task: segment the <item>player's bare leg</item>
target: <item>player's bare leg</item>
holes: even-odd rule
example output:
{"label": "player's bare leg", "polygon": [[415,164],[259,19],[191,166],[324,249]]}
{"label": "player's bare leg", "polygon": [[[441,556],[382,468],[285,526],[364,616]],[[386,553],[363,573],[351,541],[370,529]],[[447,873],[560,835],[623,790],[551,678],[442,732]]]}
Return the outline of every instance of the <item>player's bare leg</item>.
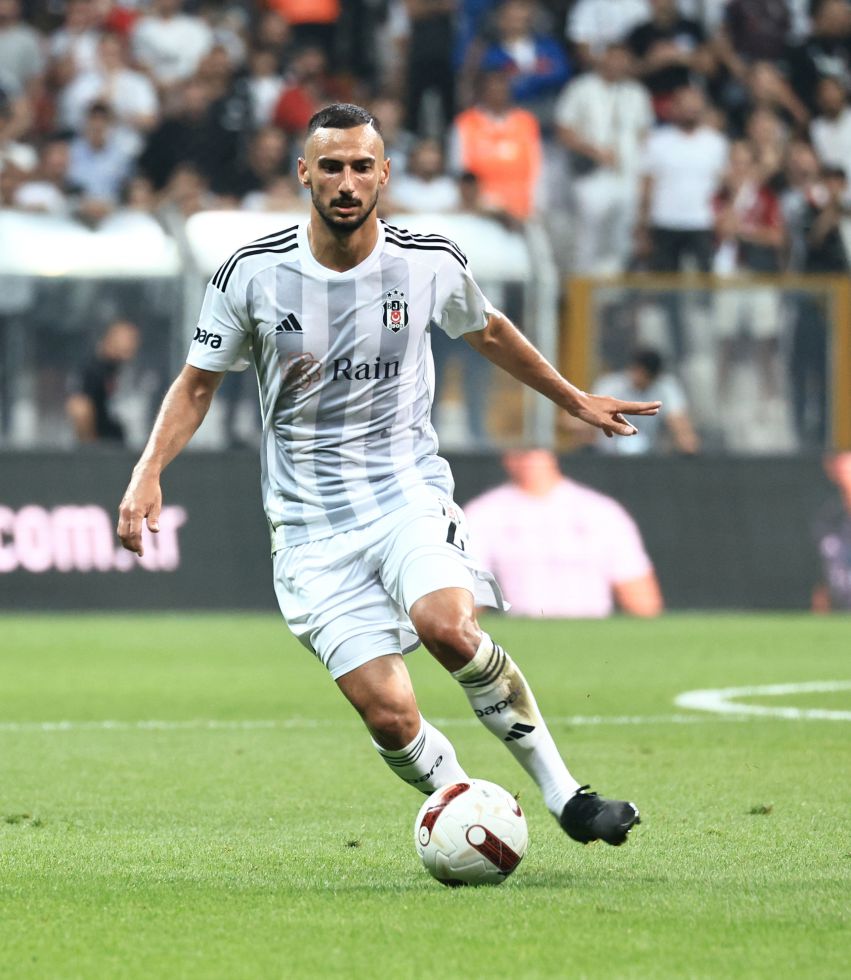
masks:
{"label": "player's bare leg", "polygon": [[464,781],[469,778],[459,764],[453,747],[447,738],[424,719],[418,709],[410,678],[402,655],[381,656],[337,678],[337,685],[361,716],[372,737],[373,744],[386,763],[399,777],[425,794],[429,794],[443,785]]}
{"label": "player's bare leg", "polygon": [[522,673],[505,651],[480,629],[476,619],[473,596],[466,589],[448,588],[428,594],[413,604],[409,614],[420,638],[434,656],[461,684],[477,716],[488,729],[505,743],[514,756],[540,788],[547,806],[570,837],[585,843],[599,838],[616,845],[624,842],[629,831],[639,820],[638,810],[631,803],[603,799],[586,791],[569,772],[542,717],[533,694]]}

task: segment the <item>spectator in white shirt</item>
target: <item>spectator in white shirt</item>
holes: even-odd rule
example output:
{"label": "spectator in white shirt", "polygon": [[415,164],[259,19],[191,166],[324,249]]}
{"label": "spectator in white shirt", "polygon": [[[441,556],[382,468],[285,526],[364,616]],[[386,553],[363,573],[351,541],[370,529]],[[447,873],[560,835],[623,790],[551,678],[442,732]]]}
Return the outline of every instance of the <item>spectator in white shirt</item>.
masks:
{"label": "spectator in white shirt", "polygon": [[27,90],[29,84],[44,70],[44,59],[42,49],[42,39],[38,32],[21,19],[21,5],[19,0],[0,0],[0,64],[22,90]]}
{"label": "spectator in white shirt", "polygon": [[632,29],[640,23],[649,19],[651,11],[649,0],[577,0],[567,18],[565,33],[574,48],[580,63],[588,68],[610,43],[623,40]]}
{"label": "spectator in white shirt", "polygon": [[643,86],[629,77],[632,58],[625,45],[616,42],[607,46],[595,68],[569,83],[563,91],[556,106],[556,121],[559,138],[571,153],[576,226],[581,232],[576,236],[573,269],[583,274],[609,274],[623,271],[627,263],[638,203],[639,169],[643,142],[654,120],[650,99]]}
{"label": "spectator in white shirt", "polygon": [[648,138],[644,151],[639,249],[649,256],[651,268],[659,272],[674,272],[682,269],[685,259],[692,258],[700,271],[709,272],[712,263],[714,218],[713,201],[726,168],[728,153],[728,140],[703,122],[706,106],[702,93],[697,88],[687,87],[676,91],[673,102],[673,122],[653,131]]}
{"label": "spectator in white shirt", "polygon": [[157,122],[159,105],[156,90],[147,76],[128,67],[124,40],[116,34],[106,33],[99,40],[97,62],[93,70],[79,74],[62,94],[60,102],[63,124],[74,130],[79,130],[84,123],[88,107],[95,102],[103,102],[109,106],[116,120],[116,129],[128,152],[136,156],[142,149],[142,134],[149,132]]}
{"label": "spectator in white shirt", "polygon": [[276,106],[284,86],[284,80],[280,70],[277,52],[272,47],[262,46],[253,49],[250,56],[247,83],[251,101],[254,125],[260,128],[271,124]]}
{"label": "spectator in white shirt", "polygon": [[810,131],[813,146],[821,163],[830,166],[848,168],[851,164],[851,109],[848,105],[846,91],[837,78],[825,77],[818,83],[817,96],[820,114],[812,123]]}
{"label": "spectator in white shirt", "polygon": [[99,17],[98,6],[94,0],[68,0],[63,25],[50,36],[49,51],[53,67],[53,72],[59,84],[67,84],[80,72],[92,70],[95,66],[99,33]]}
{"label": "spectator in white shirt", "polygon": [[37,171],[17,189],[14,202],[16,208],[32,212],[66,216],[72,207],[70,197],[72,190],[67,177],[70,163],[70,143],[65,137],[60,135],[48,139],[42,147]]}
{"label": "spectator in white shirt", "polygon": [[614,397],[632,400],[662,400],[664,409],[657,417],[647,417],[640,420],[637,434],[627,440],[600,439],[597,444],[600,451],[610,454],[631,455],[663,452],[673,450],[692,455],[699,450],[700,442],[689,417],[686,393],[677,378],[663,371],[663,360],[656,350],[641,349],[634,352],[626,369],[600,377],[594,386],[594,392],[606,392]]}
{"label": "spectator in white shirt", "polygon": [[159,88],[167,89],[187,79],[193,75],[201,60],[214,45],[214,34],[208,24],[199,17],[181,14],[181,0],[154,0],[152,14],[139,20],[134,28],[132,39],[134,54],[139,63],[150,72],[155,83]]}
{"label": "spectator in white shirt", "polygon": [[438,142],[431,139],[424,139],[417,144],[409,157],[407,172],[395,178],[389,208],[410,212],[434,213],[454,211],[459,205],[459,194],[456,182],[445,173],[443,153]]}

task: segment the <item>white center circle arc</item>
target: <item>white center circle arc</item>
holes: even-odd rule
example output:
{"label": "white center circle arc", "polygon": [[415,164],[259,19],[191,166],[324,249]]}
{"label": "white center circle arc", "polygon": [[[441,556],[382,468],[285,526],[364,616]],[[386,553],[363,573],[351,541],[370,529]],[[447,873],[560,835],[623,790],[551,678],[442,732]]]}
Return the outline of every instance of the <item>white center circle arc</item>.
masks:
{"label": "white center circle arc", "polygon": [[814,708],[801,708],[789,706],[756,705],[739,703],[733,699],[751,697],[784,696],[809,693],[829,693],[851,690],[851,680],[836,681],[820,681],[763,685],[718,689],[706,689],[683,692],[674,699],[676,707],[729,715],[745,715],[782,718],[794,720],[814,720],[851,721],[851,710],[841,710]]}

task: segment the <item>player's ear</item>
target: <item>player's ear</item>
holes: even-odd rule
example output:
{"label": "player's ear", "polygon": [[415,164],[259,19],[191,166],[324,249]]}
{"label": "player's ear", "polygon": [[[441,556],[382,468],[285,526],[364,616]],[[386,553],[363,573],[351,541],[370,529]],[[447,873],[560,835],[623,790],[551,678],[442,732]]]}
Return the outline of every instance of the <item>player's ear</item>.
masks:
{"label": "player's ear", "polygon": [[389,158],[385,158],[383,162],[380,176],[379,185],[383,187],[389,179],[390,175],[391,162]]}
{"label": "player's ear", "polygon": [[306,161],[303,157],[298,157],[297,167],[298,179],[303,186],[308,187],[310,184],[310,179]]}

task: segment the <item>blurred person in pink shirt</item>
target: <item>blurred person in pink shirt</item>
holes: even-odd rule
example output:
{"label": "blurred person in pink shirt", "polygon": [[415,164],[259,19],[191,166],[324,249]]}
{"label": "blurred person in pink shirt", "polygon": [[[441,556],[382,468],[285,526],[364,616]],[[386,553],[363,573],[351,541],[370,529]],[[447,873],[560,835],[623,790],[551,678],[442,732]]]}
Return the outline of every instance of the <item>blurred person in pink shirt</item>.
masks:
{"label": "blurred person in pink shirt", "polygon": [[476,556],[497,579],[515,616],[604,618],[617,609],[636,616],[654,617],[663,611],[663,600],[656,576],[635,522],[617,501],[563,476],[554,453],[543,449],[509,450],[502,459],[510,481],[473,499],[464,507]]}

